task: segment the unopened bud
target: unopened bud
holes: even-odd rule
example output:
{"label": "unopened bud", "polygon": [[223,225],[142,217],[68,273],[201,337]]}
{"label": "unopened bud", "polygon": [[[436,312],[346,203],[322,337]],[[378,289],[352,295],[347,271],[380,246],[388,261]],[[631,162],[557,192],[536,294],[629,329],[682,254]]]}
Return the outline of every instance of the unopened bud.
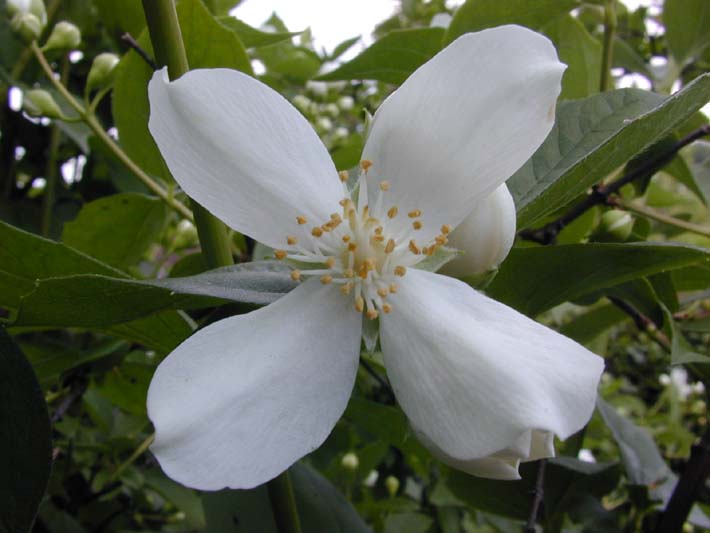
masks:
{"label": "unopened bud", "polygon": [[52,96],[48,91],[41,89],[33,89],[24,93],[23,103],[23,107],[26,113],[31,116],[41,117],[56,118],[62,117],[62,112]]}
{"label": "unopened bud", "polygon": [[42,26],[39,19],[31,13],[27,12],[19,12],[11,19],[11,29],[24,43],[28,44],[36,40],[39,36],[42,30]]}
{"label": "unopened bud", "polygon": [[609,210],[602,214],[600,223],[590,238],[597,242],[623,242],[627,240],[631,234],[634,223],[634,219],[629,213],[618,210]]}
{"label": "unopened bud", "polygon": [[44,51],[56,49],[72,49],[77,47],[81,42],[81,34],[79,28],[70,22],[65,21],[61,21],[55,25],[43,48]]}
{"label": "unopened bud", "polygon": [[185,219],[180,221],[177,226],[173,246],[176,249],[181,249],[187,247],[196,245],[198,242],[198,234],[195,225],[190,221]]}
{"label": "unopened bud", "polygon": [[356,470],[359,466],[359,460],[357,455],[352,452],[348,452],[342,457],[341,462],[341,466],[346,469],[352,471]]}
{"label": "unopened bud", "polygon": [[19,13],[28,13],[34,15],[38,20],[41,27],[45,25],[47,20],[46,9],[43,0],[7,0],[6,6],[9,17],[14,18]]}
{"label": "unopened bud", "polygon": [[396,477],[389,475],[385,480],[384,484],[387,491],[390,497],[394,497],[397,493],[399,489],[400,485],[399,481]]}
{"label": "unopened bud", "polygon": [[87,89],[90,90],[103,87],[109,84],[112,80],[114,69],[119,60],[118,56],[112,53],[102,53],[95,57],[87,78]]}

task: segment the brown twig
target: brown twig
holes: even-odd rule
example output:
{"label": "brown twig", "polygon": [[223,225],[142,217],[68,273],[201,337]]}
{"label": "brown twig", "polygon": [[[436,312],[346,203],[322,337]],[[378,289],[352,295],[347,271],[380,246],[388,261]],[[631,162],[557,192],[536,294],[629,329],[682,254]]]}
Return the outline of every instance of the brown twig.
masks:
{"label": "brown twig", "polygon": [[157,70],[157,65],[147,52],[143,49],[130,33],[126,32],[121,35],[121,40],[124,42],[132,49],[150,66],[152,70]]}
{"label": "brown twig", "polygon": [[658,326],[652,319],[640,312],[630,304],[616,297],[610,296],[607,298],[617,307],[631,317],[639,330],[648,333],[654,341],[669,352],[671,351],[672,343],[666,334],[660,330]]}
{"label": "brown twig", "polygon": [[704,125],[678,141],[668,150],[657,156],[650,159],[643,164],[607,185],[599,185],[592,187],[591,193],[582,201],[559,218],[540,228],[522,230],[519,234],[521,238],[543,244],[553,244],[558,234],[568,225],[594,206],[608,203],[610,195],[617,193],[621,188],[637,179],[651,176],[671,161],[682,148],[695,141],[710,134],[710,125]]}
{"label": "brown twig", "polygon": [[540,459],[539,462],[532,505],[527,523],[524,529],[524,533],[535,533],[536,529],[536,525],[540,508],[543,502],[544,496],[544,483],[547,460],[545,459]]}

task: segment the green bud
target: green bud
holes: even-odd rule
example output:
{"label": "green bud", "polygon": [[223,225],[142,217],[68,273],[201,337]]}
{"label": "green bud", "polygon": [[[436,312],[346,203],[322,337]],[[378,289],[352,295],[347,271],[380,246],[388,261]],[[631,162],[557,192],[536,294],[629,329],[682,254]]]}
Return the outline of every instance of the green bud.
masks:
{"label": "green bud", "polygon": [[190,220],[183,220],[178,223],[173,244],[174,249],[180,249],[196,245],[198,242],[198,234],[195,226]]}
{"label": "green bud", "polygon": [[397,493],[399,489],[400,485],[400,481],[395,477],[390,475],[385,480],[384,484],[387,491],[390,497],[394,497]]}
{"label": "green bud", "polygon": [[341,465],[344,469],[348,470],[353,471],[357,469],[359,465],[359,459],[357,455],[352,452],[348,452],[342,457],[341,461]]}
{"label": "green bud", "polygon": [[609,210],[602,214],[600,223],[592,236],[592,240],[599,242],[625,242],[631,234],[634,223],[634,219],[629,213],[619,210]]}
{"label": "green bud", "polygon": [[61,118],[62,114],[61,110],[50,93],[42,89],[33,89],[24,93],[23,98],[23,107],[29,116],[55,118]]}
{"label": "green bud", "polygon": [[36,40],[39,36],[42,30],[42,26],[38,18],[30,12],[19,12],[11,19],[11,29],[24,43],[28,44]]}
{"label": "green bud", "polygon": [[19,13],[28,13],[34,15],[38,20],[41,27],[43,28],[47,21],[46,9],[42,0],[7,0],[7,11],[10,18],[14,18]]}
{"label": "green bud", "polygon": [[114,68],[119,61],[119,59],[117,55],[110,53],[102,53],[95,57],[87,78],[87,89],[90,90],[103,87],[109,84],[112,80]]}
{"label": "green bud", "polygon": [[43,48],[44,51],[56,49],[72,49],[77,47],[81,42],[81,33],[77,26],[67,21],[61,21],[55,25],[48,39]]}

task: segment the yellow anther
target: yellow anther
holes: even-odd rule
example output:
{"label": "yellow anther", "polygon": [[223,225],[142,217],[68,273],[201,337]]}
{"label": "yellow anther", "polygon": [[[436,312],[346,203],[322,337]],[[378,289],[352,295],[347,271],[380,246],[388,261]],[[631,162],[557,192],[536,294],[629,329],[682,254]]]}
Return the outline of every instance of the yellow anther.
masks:
{"label": "yellow anther", "polygon": [[421,229],[423,225],[421,221],[419,220],[415,220],[412,224],[414,230],[419,230]]}
{"label": "yellow anther", "polygon": [[348,251],[353,252],[357,249],[357,247],[356,243],[352,242],[351,241],[348,245]]}
{"label": "yellow anther", "polygon": [[[406,267],[400,265],[400,266],[395,267],[394,272],[394,274],[400,277],[401,277],[405,276],[406,272]],[[393,292],[397,292],[395,291],[390,291]]]}
{"label": "yellow anther", "polygon": [[319,228],[324,232],[328,232],[332,231],[333,227],[331,223],[330,222],[328,223],[324,224]]}
{"label": "yellow anther", "polygon": [[392,306],[390,304],[386,303],[384,303],[382,307],[382,309],[385,314],[389,314],[392,310]]}
{"label": "yellow anther", "polygon": [[374,163],[370,160],[365,159],[361,161],[359,165],[362,170],[363,170],[366,174],[370,168],[371,168],[373,164]]}
{"label": "yellow anther", "polygon": [[397,293],[397,289],[398,289],[397,285],[395,283],[391,283],[389,286],[389,291],[392,295],[393,294]]}
{"label": "yellow anther", "polygon": [[390,183],[387,181],[381,181],[379,185],[379,186],[382,191],[386,191],[390,190]]}
{"label": "yellow anther", "polygon": [[290,245],[294,245],[298,243],[298,241],[297,237],[293,236],[287,236],[287,244]]}
{"label": "yellow anther", "polygon": [[441,233],[444,235],[448,235],[452,230],[451,226],[447,224],[445,224],[441,226]]}
{"label": "yellow anther", "polygon": [[348,234],[342,236],[342,241],[345,243],[347,243],[353,238]]}
{"label": "yellow anther", "polygon": [[390,238],[387,243],[384,250],[387,254],[391,253],[394,249],[396,244],[394,240],[395,239]]}
{"label": "yellow anther", "polygon": [[297,222],[299,225],[303,225],[307,223],[307,221],[306,217],[302,216],[297,216],[296,218]]}
{"label": "yellow anther", "polygon": [[383,233],[383,228],[382,226],[378,226],[374,231],[375,234],[380,235]]}
{"label": "yellow anther", "polygon": [[353,287],[353,283],[349,282],[341,286],[340,291],[345,295],[349,295]]}
{"label": "yellow anther", "polygon": [[339,172],[338,171],[339,179],[342,181],[340,182],[345,182],[348,180],[349,176],[349,174],[347,170],[343,170]]}
{"label": "yellow anther", "polygon": [[363,312],[364,308],[364,299],[360,296],[359,296],[355,299],[355,303],[354,305],[355,309],[359,312]]}
{"label": "yellow anther", "polygon": [[429,247],[423,249],[423,253],[428,256],[431,256],[436,250],[436,246],[433,245]]}
{"label": "yellow anther", "polygon": [[336,259],[333,257],[328,257],[326,261],[326,265],[330,268],[333,268],[336,262]]}
{"label": "yellow anther", "polygon": [[371,226],[380,224],[380,223],[379,219],[372,217],[368,217],[366,221],[366,224]]}
{"label": "yellow anther", "polygon": [[320,277],[320,282],[325,285],[332,283],[333,279],[331,275],[327,275],[327,274]]}
{"label": "yellow anther", "polygon": [[372,320],[377,319],[379,315],[377,311],[373,309],[371,309],[367,311],[366,315],[368,319]]}
{"label": "yellow anther", "polygon": [[339,205],[343,206],[344,207],[348,201],[351,201],[347,198],[344,198],[339,201]]}
{"label": "yellow anther", "polygon": [[448,238],[444,235],[437,235],[435,238],[435,242],[440,246],[442,246],[448,243]]}
{"label": "yellow anther", "polygon": [[323,229],[320,227],[314,227],[311,232],[311,234],[315,237],[321,237],[323,234]]}
{"label": "yellow anther", "polygon": [[284,250],[275,250],[274,253],[274,257],[279,260],[280,260],[284,259],[287,255],[287,252]]}
{"label": "yellow anther", "polygon": [[341,216],[337,213],[332,213],[330,216],[332,222],[337,223],[339,223],[338,224],[342,222],[342,220]]}
{"label": "yellow anther", "polygon": [[373,235],[371,238],[372,243],[377,242],[384,242],[385,238],[383,235]]}
{"label": "yellow anther", "polygon": [[411,252],[416,255],[417,255],[421,254],[421,250],[416,244],[414,240],[410,240],[409,243],[408,247]]}
{"label": "yellow anther", "polygon": [[365,205],[363,209],[363,218],[368,219],[370,210],[369,209],[369,205]]}
{"label": "yellow anther", "polygon": [[398,212],[398,208],[395,206],[394,206],[390,208],[387,213],[388,217],[391,219],[397,216]]}
{"label": "yellow anther", "polygon": [[369,270],[374,270],[376,267],[377,262],[375,258],[367,258],[364,263],[366,264]]}
{"label": "yellow anther", "polygon": [[300,281],[301,277],[301,272],[298,270],[292,270],[290,275],[292,280],[296,281]]}
{"label": "yellow anther", "polygon": [[355,274],[353,270],[349,268],[343,271],[343,276],[346,278],[353,278]]}
{"label": "yellow anther", "polygon": [[380,297],[385,298],[389,293],[388,289],[386,287],[382,287],[378,289],[377,292]]}
{"label": "yellow anther", "polygon": [[421,210],[417,209],[416,209],[409,212],[408,215],[409,218],[416,218],[420,217],[422,213]]}

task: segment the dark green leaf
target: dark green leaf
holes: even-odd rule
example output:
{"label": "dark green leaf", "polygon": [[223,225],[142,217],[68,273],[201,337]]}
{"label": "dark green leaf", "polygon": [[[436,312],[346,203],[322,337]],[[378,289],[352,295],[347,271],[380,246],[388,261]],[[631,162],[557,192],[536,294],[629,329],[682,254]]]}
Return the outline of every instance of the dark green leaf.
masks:
{"label": "dark green leaf", "polygon": [[228,13],[242,2],[242,0],[203,0],[205,5],[213,15],[218,16],[227,15]]}
{"label": "dark green leaf", "polygon": [[699,263],[707,264],[710,259],[710,250],[687,245],[666,243],[631,243],[623,244],[601,243],[567,245],[525,248],[514,248],[501,266],[498,274],[486,291],[492,297],[530,316],[534,316],[563,302],[575,299],[595,291],[660,272]]}
{"label": "dark green leaf", "polygon": [[584,312],[560,327],[560,333],[582,344],[586,344],[590,343],[598,336],[618,323],[629,318],[624,312],[612,305],[608,304]]}
{"label": "dark green leaf", "polygon": [[533,2],[526,0],[508,0],[504,2],[497,0],[467,0],[455,13],[444,39],[447,44],[464,33],[477,31],[506,24],[516,24],[537,30],[556,17],[566,13],[579,4],[578,0],[537,0]]}
{"label": "dark green leaf", "polygon": [[328,60],[332,61],[336,60],[360,40],[360,36],[355,36],[340,43],[335,47],[333,51],[329,56]]}
{"label": "dark green leaf", "polygon": [[700,77],[680,91],[665,99],[659,95],[641,90],[627,89],[611,91],[580,100],[559,103],[557,113],[557,120],[549,136],[533,156],[507,183],[516,203],[519,227],[524,228],[571,201],[590,186],[663,137],[702,107],[710,98],[710,74]]}
{"label": "dark green leaf", "polygon": [[[147,172],[168,180],[170,175],[148,130],[149,106],[147,91],[147,85],[153,74],[151,68],[132,50],[124,56],[116,69],[112,103],[113,115],[119,132],[121,145],[128,155]],[[251,74],[251,65],[245,49],[235,33],[219,24],[199,0],[182,0],[176,5],[190,68],[210,68],[223,67],[236,69]],[[148,37],[145,31],[138,41],[139,45],[152,57],[153,51]]]}
{"label": "dark green leaf", "polygon": [[[289,470],[302,526],[303,532],[354,533],[369,533],[369,529],[351,505],[326,478],[312,468],[303,464],[297,463]],[[262,486],[249,491],[222,491],[203,495],[203,502],[207,523],[207,533],[249,533],[257,531],[261,533],[277,533],[266,488]]]}
{"label": "dark green leaf", "polygon": [[666,0],[663,13],[663,20],[665,27],[665,34],[669,48],[677,63],[681,67],[699,56],[710,44],[710,3],[705,0]]}
{"label": "dark green leaf", "polygon": [[209,307],[234,301],[261,304],[271,303],[295,287],[297,283],[291,279],[289,268],[281,263],[273,262],[254,262],[225,267],[185,278],[170,278],[158,280],[135,280],[97,275],[84,275],[45,279],[38,282],[35,290],[23,298],[14,325],[23,326],[54,326],[94,327],[120,323],[141,318],[164,310]]}
{"label": "dark green leaf", "polygon": [[159,199],[135,193],[124,193],[104,197],[89,203],[84,206],[75,220],[64,225],[62,239],[65,244],[119,269],[125,270],[137,264],[151,244],[160,236],[166,224],[168,214],[166,205]]}
{"label": "dark green leaf", "polygon": [[368,79],[398,84],[402,83],[412,72],[432,57],[441,49],[444,29],[435,27],[392,31],[374,43],[355,58],[336,69],[317,78],[324,81]]}
{"label": "dark green leaf", "polygon": [[241,41],[245,48],[256,48],[291,40],[295,36],[301,32],[266,32],[255,28],[234,17],[228,16],[220,17],[217,20],[221,25],[235,33]]}
{"label": "dark green leaf", "polygon": [[185,524],[189,530],[204,530],[206,523],[202,503],[196,492],[173,481],[167,477],[160,471],[155,469],[144,472],[145,481],[146,485],[152,488],[164,498],[173,503],[179,510],[185,514]]}
{"label": "dark green leaf", "polygon": [[4,328],[0,327],[0,412],[0,496],[0,530],[8,532],[30,531],[48,482],[51,468],[51,429],[46,403],[38,382],[30,364]]}
{"label": "dark green leaf", "polygon": [[93,0],[98,9],[102,21],[111,33],[117,35],[127,32],[134,36],[139,36],[146,24],[141,0],[122,0],[119,10],[113,0]]}

